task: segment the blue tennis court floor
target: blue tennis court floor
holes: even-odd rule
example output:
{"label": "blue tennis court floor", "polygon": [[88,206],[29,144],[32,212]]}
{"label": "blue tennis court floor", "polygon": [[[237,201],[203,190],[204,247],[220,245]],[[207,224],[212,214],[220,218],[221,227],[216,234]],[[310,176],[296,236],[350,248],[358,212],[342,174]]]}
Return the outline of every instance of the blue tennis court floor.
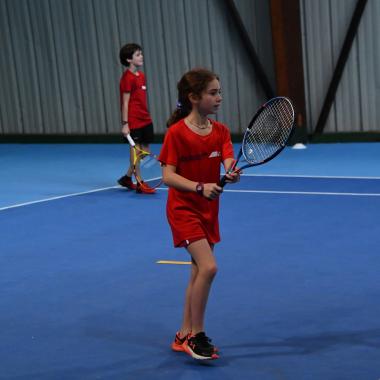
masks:
{"label": "blue tennis court floor", "polygon": [[166,189],[162,188],[153,197],[136,194],[117,187],[115,181],[122,173],[127,157],[124,145],[0,145],[1,186],[0,193],[0,318],[2,333],[0,344],[0,379],[298,379],[380,379],[380,283],[378,279],[380,231],[378,220],[380,208],[380,144],[368,144],[332,144],[310,145],[304,150],[287,149],[273,162],[247,171],[239,184],[228,186],[222,196],[220,215],[222,242],[215,247],[219,269],[210,298],[206,324],[208,333],[221,350],[221,359],[205,365],[196,362],[186,355],[170,352],[170,343],[180,323],[183,293],[188,279],[188,265],[158,265],[157,260],[188,260],[185,251],[173,249],[165,215]]}

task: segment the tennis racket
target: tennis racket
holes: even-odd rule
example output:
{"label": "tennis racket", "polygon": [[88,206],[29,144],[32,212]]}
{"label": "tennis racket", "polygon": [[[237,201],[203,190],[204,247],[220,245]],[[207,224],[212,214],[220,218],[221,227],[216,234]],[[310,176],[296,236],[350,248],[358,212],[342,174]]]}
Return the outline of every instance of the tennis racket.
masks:
{"label": "tennis racket", "polygon": [[[228,172],[238,172],[246,168],[259,165],[266,163],[274,158],[283,150],[293,131],[294,127],[294,110],[291,101],[285,97],[276,97],[264,103],[256,113],[249,124],[243,138],[242,144],[236,160]],[[247,164],[237,169],[237,164],[242,156],[246,160]],[[226,176],[224,175],[219,183],[223,188],[226,183]]]}
{"label": "tennis racket", "polygon": [[129,143],[133,150],[133,173],[138,183],[142,186],[148,188],[157,188],[162,182],[162,176],[161,165],[157,158],[157,156],[150,152],[140,149],[135,143],[129,133],[126,137]]}

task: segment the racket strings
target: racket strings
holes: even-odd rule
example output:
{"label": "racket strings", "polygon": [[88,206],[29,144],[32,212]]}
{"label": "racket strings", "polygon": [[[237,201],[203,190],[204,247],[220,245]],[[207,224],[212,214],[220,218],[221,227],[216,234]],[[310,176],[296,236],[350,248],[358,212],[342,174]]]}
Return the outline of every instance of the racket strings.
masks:
{"label": "racket strings", "polygon": [[135,163],[136,169],[136,174],[139,178],[138,177],[139,182],[143,182],[149,186],[154,188],[160,185],[162,181],[162,174],[160,162],[157,159],[153,154],[139,154]]}
{"label": "racket strings", "polygon": [[279,150],[283,148],[287,141],[293,126],[294,112],[290,103],[287,99],[281,98],[265,105],[262,111],[254,121],[252,126],[248,128],[244,137],[243,146],[243,154],[248,162],[253,163],[259,163],[264,161],[273,155]]}

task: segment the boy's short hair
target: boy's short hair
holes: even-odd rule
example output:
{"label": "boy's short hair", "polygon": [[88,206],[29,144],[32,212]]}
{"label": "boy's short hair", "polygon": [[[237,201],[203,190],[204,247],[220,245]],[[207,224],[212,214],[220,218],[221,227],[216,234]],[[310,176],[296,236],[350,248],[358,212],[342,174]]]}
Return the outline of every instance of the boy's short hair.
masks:
{"label": "boy's short hair", "polygon": [[128,63],[127,59],[132,59],[133,54],[137,51],[139,50],[142,51],[142,50],[141,46],[135,43],[130,43],[125,45],[120,49],[119,56],[121,64],[127,67],[129,66],[129,61]]}

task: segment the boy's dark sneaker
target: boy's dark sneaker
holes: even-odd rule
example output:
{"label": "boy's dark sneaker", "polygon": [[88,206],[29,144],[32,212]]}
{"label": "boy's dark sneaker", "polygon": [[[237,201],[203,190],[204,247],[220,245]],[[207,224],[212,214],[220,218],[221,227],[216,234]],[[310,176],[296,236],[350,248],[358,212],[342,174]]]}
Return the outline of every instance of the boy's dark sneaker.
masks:
{"label": "boy's dark sneaker", "polygon": [[215,347],[211,344],[211,340],[206,336],[204,332],[200,332],[195,335],[190,336],[183,344],[186,353],[187,353],[195,359],[200,360],[209,360],[218,359],[219,357],[215,352]]}
{"label": "boy's dark sneaker", "polygon": [[119,178],[117,182],[123,187],[125,187],[132,190],[136,190],[137,186],[132,182],[132,178],[130,176],[124,175],[123,177]]}
{"label": "boy's dark sneaker", "polygon": [[180,338],[180,334],[178,331],[175,336],[174,340],[171,345],[172,350],[178,352],[185,352],[184,344],[187,338],[187,335],[186,335],[182,338]]}

